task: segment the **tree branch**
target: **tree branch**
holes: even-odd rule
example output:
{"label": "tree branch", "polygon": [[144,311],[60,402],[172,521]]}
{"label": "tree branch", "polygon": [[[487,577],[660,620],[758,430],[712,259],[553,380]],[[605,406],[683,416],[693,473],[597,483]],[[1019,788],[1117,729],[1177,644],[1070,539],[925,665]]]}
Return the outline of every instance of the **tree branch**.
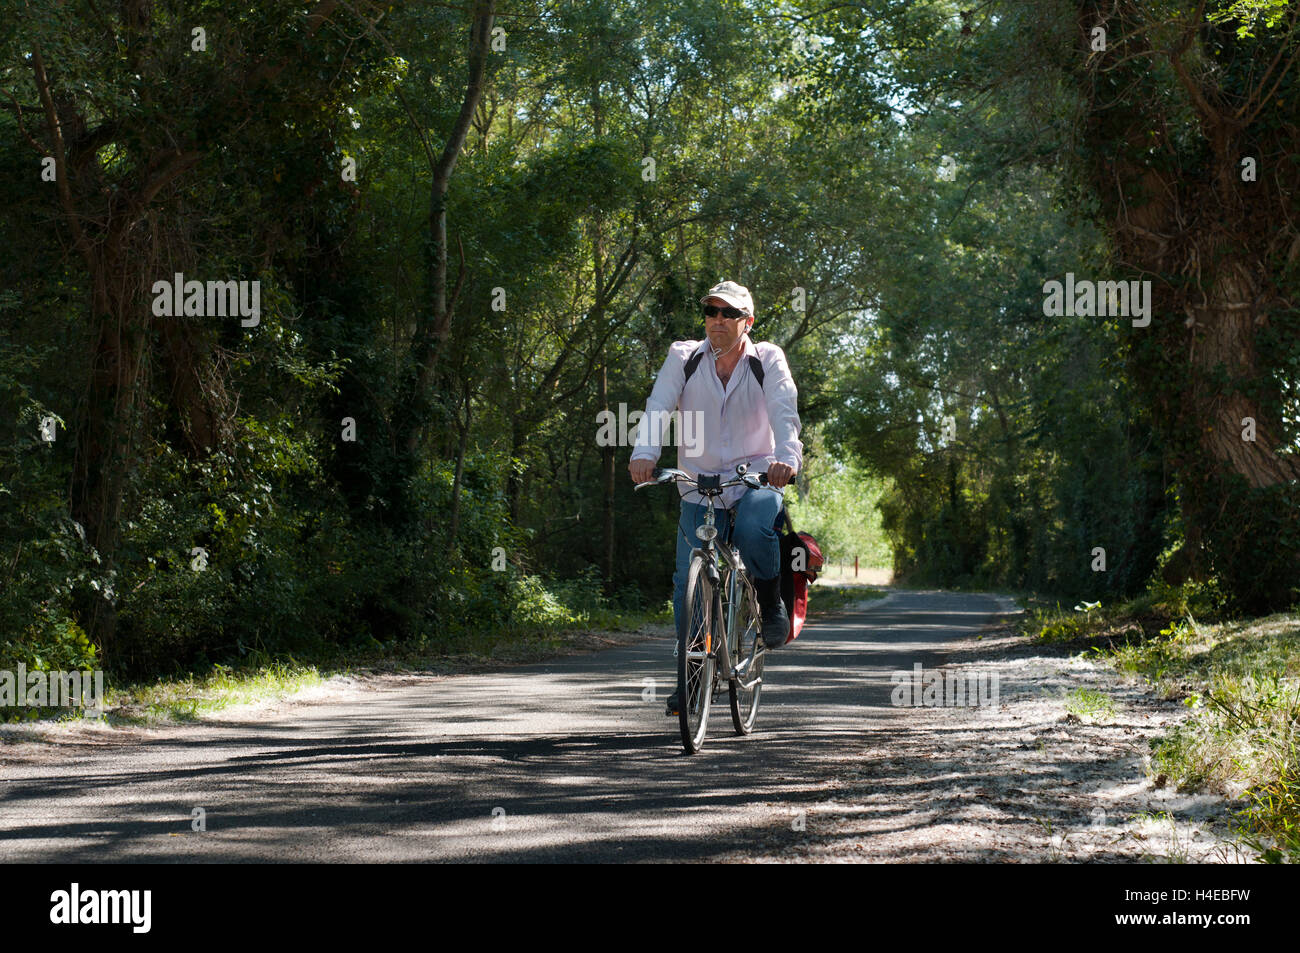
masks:
{"label": "tree branch", "polygon": [[145,184],[133,201],[137,209],[142,209],[167,185],[180,175],[191,168],[203,158],[204,153],[196,150],[185,151],[175,150],[171,158],[160,172]]}
{"label": "tree branch", "polygon": [[63,209],[73,235],[74,243],[85,260],[90,274],[96,274],[96,263],[93,251],[81,225],[68,178],[66,155],[61,123],[53,99],[39,44],[33,43],[32,54],[33,71],[39,96],[46,115],[47,124],[54,144],[53,153],[56,170],[56,184]]}
{"label": "tree branch", "polygon": [[25,139],[40,153],[47,156],[51,154],[49,150],[42,146],[29,134],[23,121],[23,107],[19,104],[10,91],[6,88],[5,92],[11,101],[12,105],[11,107],[7,104],[0,104],[7,108],[12,108],[16,115],[16,119],[19,130]]}

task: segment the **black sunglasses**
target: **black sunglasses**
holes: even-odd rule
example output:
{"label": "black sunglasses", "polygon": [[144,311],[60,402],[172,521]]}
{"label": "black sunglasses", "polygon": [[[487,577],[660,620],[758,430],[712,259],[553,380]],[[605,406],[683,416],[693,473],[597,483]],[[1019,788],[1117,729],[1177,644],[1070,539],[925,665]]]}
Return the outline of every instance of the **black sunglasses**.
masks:
{"label": "black sunglasses", "polygon": [[733,307],[722,307],[711,305],[704,305],[702,314],[706,317],[713,317],[720,313],[725,319],[734,320],[748,316],[746,312]]}

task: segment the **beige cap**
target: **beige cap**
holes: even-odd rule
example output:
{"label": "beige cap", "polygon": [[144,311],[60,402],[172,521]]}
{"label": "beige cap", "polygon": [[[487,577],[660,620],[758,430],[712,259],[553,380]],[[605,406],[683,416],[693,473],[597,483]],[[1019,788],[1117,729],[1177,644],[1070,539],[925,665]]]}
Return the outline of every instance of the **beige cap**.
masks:
{"label": "beige cap", "polygon": [[754,312],[752,298],[748,289],[733,281],[725,280],[713,286],[705,296],[701,299],[701,303],[705,303],[709,297],[716,297],[725,300],[732,306],[739,309],[752,316]]}

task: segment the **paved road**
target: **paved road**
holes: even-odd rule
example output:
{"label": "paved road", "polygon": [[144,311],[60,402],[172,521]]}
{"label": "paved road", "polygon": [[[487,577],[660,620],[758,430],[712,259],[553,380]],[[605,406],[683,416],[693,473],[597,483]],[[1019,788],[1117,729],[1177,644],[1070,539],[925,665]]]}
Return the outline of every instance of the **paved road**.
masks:
{"label": "paved road", "polygon": [[[971,634],[1012,603],[993,595],[900,591],[877,603],[809,626],[796,644],[771,657],[756,731],[746,739],[733,736],[725,703],[717,709],[704,751],[684,757],[674,721],[661,714],[673,658],[666,638],[491,674],[385,678],[325,700],[284,703],[274,712],[235,714],[121,743],[0,748],[0,861],[84,862],[424,861],[437,860],[526,862],[700,860],[801,836],[791,825],[799,810],[824,799],[827,769],[907,728],[889,701],[891,671],[942,664],[946,644]],[[643,701],[644,679],[660,679],[656,702]],[[190,830],[194,807],[206,811],[206,832]]]}

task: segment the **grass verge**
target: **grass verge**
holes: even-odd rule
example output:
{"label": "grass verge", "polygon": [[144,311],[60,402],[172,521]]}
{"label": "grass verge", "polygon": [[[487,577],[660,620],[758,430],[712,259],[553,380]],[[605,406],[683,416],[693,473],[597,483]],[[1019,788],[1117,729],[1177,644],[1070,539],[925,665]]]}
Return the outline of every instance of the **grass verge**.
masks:
{"label": "grass verge", "polygon": [[[671,625],[671,610],[667,604],[656,611],[611,613],[602,610],[583,614],[581,622],[480,628],[439,641],[383,642],[373,639],[348,647],[327,644],[287,657],[275,657],[256,649],[239,661],[212,665],[205,670],[123,684],[108,678],[104,701],[104,721],[111,725],[148,725],[191,722],[205,715],[236,705],[277,700],[318,685],[335,675],[413,672],[445,674],[480,671],[595,650],[640,639],[646,626]],[[81,709],[32,708],[7,720],[25,723],[73,720],[82,717]]]}
{"label": "grass verge", "polygon": [[110,723],[137,724],[195,721],[202,715],[240,704],[276,700],[323,682],[324,678],[316,665],[289,659],[238,669],[218,664],[206,675],[189,675],[127,685],[108,693],[108,719]]}
{"label": "grass verge", "polygon": [[820,580],[809,588],[808,603],[808,616],[814,618],[853,606],[860,602],[884,598],[888,593],[889,589],[859,585],[838,585]]}
{"label": "grass verge", "polygon": [[[1063,644],[1107,661],[1120,671],[1146,679],[1163,698],[1182,701],[1191,711],[1190,717],[1154,746],[1151,768],[1155,785],[1174,784],[1180,792],[1207,791],[1238,800],[1237,837],[1265,862],[1300,862],[1300,612],[1281,613],[1262,618],[1197,622],[1185,599],[1158,593],[1123,605],[1064,608],[1031,604],[1021,632],[1035,639]],[[1081,715],[1090,705],[1089,699],[1074,699]]]}

